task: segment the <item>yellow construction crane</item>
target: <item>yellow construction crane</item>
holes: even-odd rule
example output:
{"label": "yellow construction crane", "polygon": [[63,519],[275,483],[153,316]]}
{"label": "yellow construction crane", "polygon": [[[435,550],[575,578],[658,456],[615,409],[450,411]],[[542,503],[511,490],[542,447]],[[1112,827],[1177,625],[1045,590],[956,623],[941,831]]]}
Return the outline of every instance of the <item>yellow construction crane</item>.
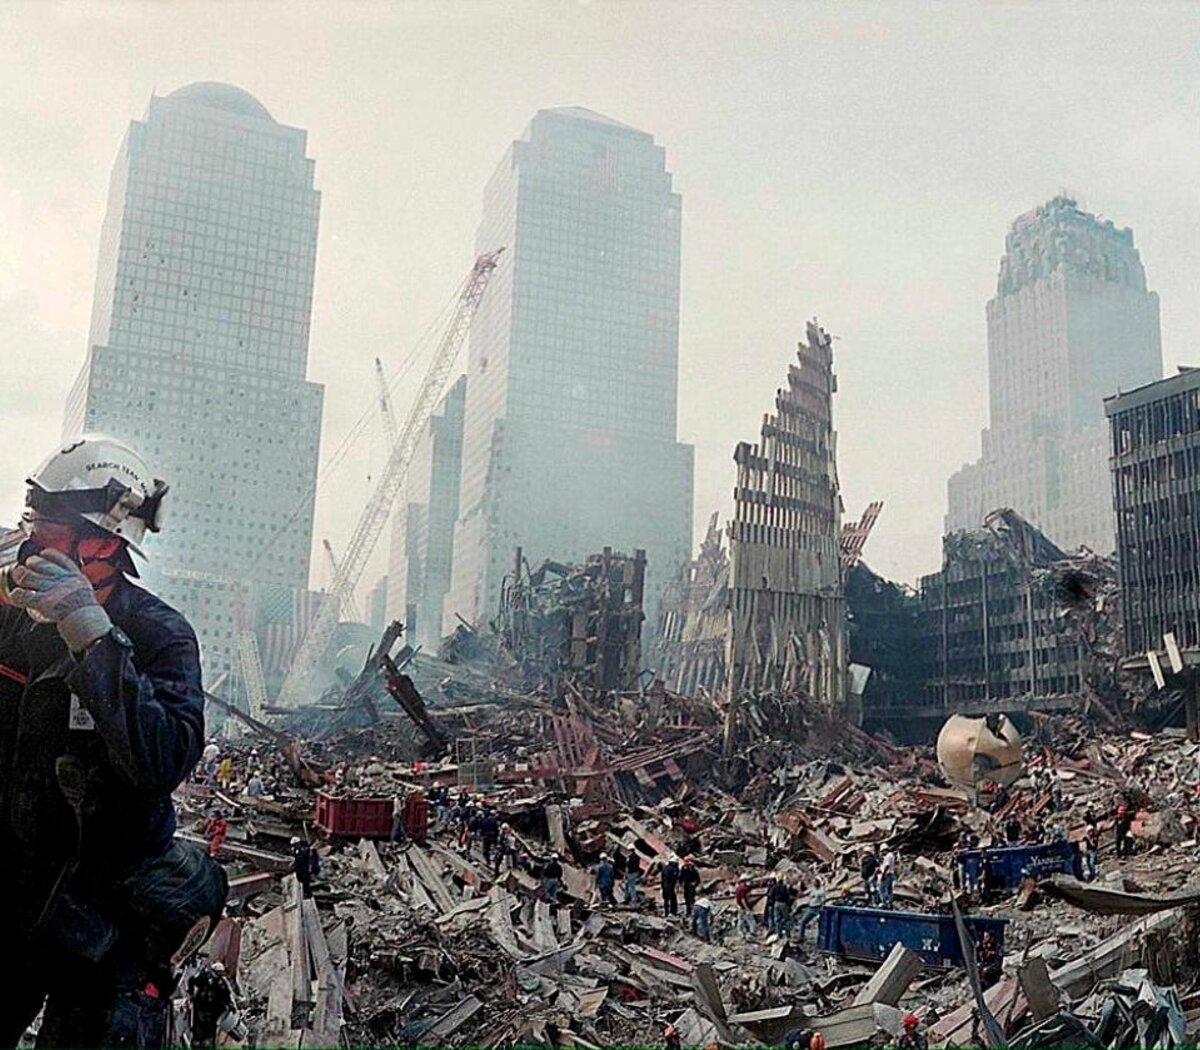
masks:
{"label": "yellow construction crane", "polygon": [[[353,592],[348,596],[345,608],[341,610],[351,622],[364,622],[355,596]],[[322,541],[332,572],[331,580],[336,580],[339,570],[339,564],[336,558],[329,540],[325,537]]]}
{"label": "yellow construction crane", "polygon": [[305,637],[299,646],[279,695],[280,706],[295,706],[313,684],[313,678],[326,655],[337,629],[340,609],[355,590],[368,561],[387,524],[391,509],[425,428],[442,395],[446,383],[501,254],[503,247],[478,257],[458,293],[456,307],[415,398],[404,425],[390,449],[388,459],[350,539],[330,587],[331,600],[323,601]]}
{"label": "yellow construction crane", "polygon": [[381,360],[376,356],[375,361],[376,376],[380,414],[383,427],[388,455],[396,445],[398,435],[395,421],[390,402],[388,385]]}

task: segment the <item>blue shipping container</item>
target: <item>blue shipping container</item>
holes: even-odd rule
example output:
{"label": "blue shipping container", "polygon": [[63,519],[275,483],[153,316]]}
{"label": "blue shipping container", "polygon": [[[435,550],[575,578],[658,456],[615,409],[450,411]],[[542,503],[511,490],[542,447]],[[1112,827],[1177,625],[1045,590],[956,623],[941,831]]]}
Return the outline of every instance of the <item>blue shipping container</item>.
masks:
{"label": "blue shipping container", "polygon": [[1077,878],[1082,878],[1082,860],[1077,844],[1065,841],[1034,845],[1017,845],[965,851],[958,855],[964,877],[969,882],[981,878],[984,891],[1007,893],[1016,892],[1026,874],[1038,879],[1056,873],[1070,874]]}
{"label": "blue shipping container", "polygon": [[[926,965],[939,968],[960,967],[965,965],[953,915],[937,915],[868,908],[827,906],[820,912],[819,947],[821,951],[846,958],[871,962],[882,962],[897,942],[919,955]],[[1004,928],[1008,920],[967,915],[964,919],[969,936],[978,944],[987,930],[994,934],[998,951],[1003,955]]]}

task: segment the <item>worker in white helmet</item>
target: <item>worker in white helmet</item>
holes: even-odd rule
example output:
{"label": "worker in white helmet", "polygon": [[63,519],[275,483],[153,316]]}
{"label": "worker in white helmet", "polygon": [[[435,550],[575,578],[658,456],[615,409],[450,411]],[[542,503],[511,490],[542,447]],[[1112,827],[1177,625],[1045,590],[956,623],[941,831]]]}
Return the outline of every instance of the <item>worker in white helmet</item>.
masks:
{"label": "worker in white helmet", "polygon": [[0,998],[0,1045],[14,1045],[45,1003],[40,1039],[53,1046],[161,1045],[173,967],[202,943],[223,908],[227,884],[222,869],[192,845],[176,840],[171,793],[196,765],[205,742],[200,662],[195,634],[183,616],[131,580],[145,535],[159,529],[166,486],[135,451],[119,440],[95,435],[73,440],[52,453],[27,481],[25,540],[0,575],[0,756],[5,773],[0,791],[0,839],[5,845],[0,925],[20,967],[13,971]]}
{"label": "worker in white helmet", "polygon": [[196,1047],[211,1047],[216,1044],[219,1022],[235,1005],[234,995],[226,974],[226,966],[218,959],[194,975],[188,982],[188,992],[191,1004],[191,1046]]}

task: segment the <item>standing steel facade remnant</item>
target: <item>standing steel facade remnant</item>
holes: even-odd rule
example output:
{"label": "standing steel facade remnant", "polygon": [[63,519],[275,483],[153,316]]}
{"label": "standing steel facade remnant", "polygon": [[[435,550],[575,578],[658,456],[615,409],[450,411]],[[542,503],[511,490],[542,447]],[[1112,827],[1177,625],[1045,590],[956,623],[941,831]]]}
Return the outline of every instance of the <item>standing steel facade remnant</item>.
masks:
{"label": "standing steel facade remnant", "polygon": [[[846,693],[845,601],[842,588],[840,535],[842,507],[836,469],[836,436],[832,422],[832,396],[836,389],[830,336],[814,322],[807,323],[805,341],[798,343],[798,363],[789,367],[787,387],[777,390],[774,413],[765,415],[759,443],[739,443],[734,455],[737,466],[734,519],[729,527],[730,561],[728,664],[731,693],[770,691],[803,692],[830,709],[842,707]],[[736,705],[731,704],[732,723]]]}
{"label": "standing steel facade remnant", "polygon": [[684,564],[679,574],[664,587],[660,603],[658,633],[652,648],[652,664],[658,676],[674,691],[690,695],[706,691],[712,694],[724,688],[726,683],[726,658],[729,611],[728,601],[729,561],[718,522],[718,512],[713,512],[698,558]]}
{"label": "standing steel facade remnant", "polygon": [[841,557],[843,569],[848,570],[859,562],[862,552],[883,507],[883,501],[874,501],[869,504],[860,520],[843,524],[840,542],[841,546]]}

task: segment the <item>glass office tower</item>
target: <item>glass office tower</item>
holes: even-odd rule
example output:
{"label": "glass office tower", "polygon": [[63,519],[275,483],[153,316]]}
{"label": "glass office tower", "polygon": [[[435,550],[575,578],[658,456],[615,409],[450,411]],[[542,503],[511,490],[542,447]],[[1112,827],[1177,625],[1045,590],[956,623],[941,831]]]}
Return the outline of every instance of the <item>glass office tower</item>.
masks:
{"label": "glass office tower", "polygon": [[246,584],[249,617],[289,616],[294,592],[307,587],[323,389],[306,380],[319,205],[305,131],[279,124],[253,96],[228,84],[198,83],[152,99],[145,120],[131,122],[114,166],[102,235],[88,353],[66,408],[65,436],[93,430],[123,438],[136,447],[171,486],[162,534],[149,539],[148,582],[192,620],[200,636],[207,679],[233,667],[236,613],[229,579]]}
{"label": "glass office tower", "polygon": [[494,617],[503,579],[512,570],[515,547],[535,566],[547,557],[570,562],[609,546],[630,553],[641,547],[648,553],[647,594],[651,600],[690,552],[693,448],[676,442],[681,204],[665,165],[665,150],[650,135],[583,108],[541,110],[504,157],[486,188],[476,251],[507,247],[471,330],[458,522],[455,529],[451,584],[443,609],[443,632],[453,631],[459,615],[476,624]]}

